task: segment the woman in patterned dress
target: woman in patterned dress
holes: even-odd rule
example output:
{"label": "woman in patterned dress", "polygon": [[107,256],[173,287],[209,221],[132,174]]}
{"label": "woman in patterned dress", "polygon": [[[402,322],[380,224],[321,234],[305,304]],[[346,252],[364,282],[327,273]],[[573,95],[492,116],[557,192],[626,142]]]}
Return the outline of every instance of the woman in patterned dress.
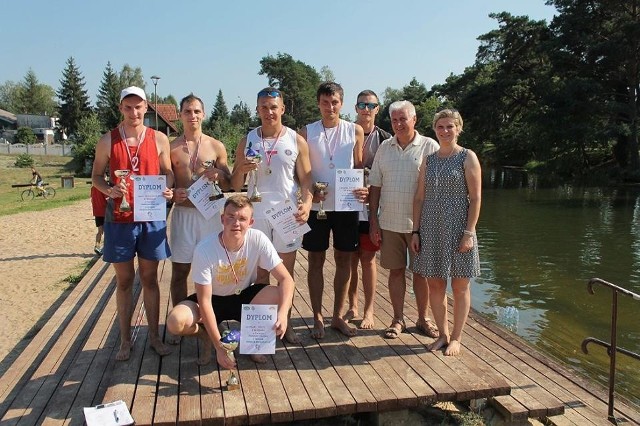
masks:
{"label": "woman in patterned dress", "polygon": [[[445,355],[458,355],[461,349],[460,344],[463,330],[470,308],[470,279],[480,274],[479,259],[475,229],[479,216],[481,200],[481,167],[475,152],[458,145],[458,138],[463,128],[463,119],[457,111],[446,109],[434,114],[433,127],[440,145],[439,151],[424,158],[413,204],[413,227],[412,249],[417,253],[413,266],[414,272],[427,277],[432,311],[440,334],[439,338],[428,347],[433,352],[445,347]],[[448,326],[446,289],[449,276],[451,278],[453,297],[453,329],[451,333]]]}

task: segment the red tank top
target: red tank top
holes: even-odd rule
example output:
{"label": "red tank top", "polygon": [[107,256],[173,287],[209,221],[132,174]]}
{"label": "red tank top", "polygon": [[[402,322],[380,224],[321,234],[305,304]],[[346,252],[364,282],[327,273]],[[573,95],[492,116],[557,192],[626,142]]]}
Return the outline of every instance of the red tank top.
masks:
{"label": "red tank top", "polygon": [[[140,175],[159,175],[160,171],[155,133],[154,129],[146,128],[145,136],[138,147],[127,146],[120,134],[119,128],[116,128],[111,131],[111,147],[109,167],[110,177],[110,182],[117,183],[120,179],[115,176],[115,170],[129,170],[131,174]],[[133,222],[133,211],[134,207],[133,186],[128,176],[128,182],[129,190],[126,195],[128,203],[132,206],[131,211],[121,212],[119,208],[123,198],[109,200],[105,216],[105,220],[113,222]],[[134,171],[134,165],[137,165],[137,170]],[[133,159],[137,157],[138,160]]]}

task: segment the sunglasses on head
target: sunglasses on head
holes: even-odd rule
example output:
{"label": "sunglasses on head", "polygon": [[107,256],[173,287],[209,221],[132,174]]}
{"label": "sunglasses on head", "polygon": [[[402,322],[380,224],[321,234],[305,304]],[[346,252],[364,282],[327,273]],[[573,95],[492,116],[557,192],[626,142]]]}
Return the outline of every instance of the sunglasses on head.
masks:
{"label": "sunglasses on head", "polygon": [[280,97],[281,95],[279,91],[275,90],[262,90],[258,93],[257,97],[259,98],[264,97],[274,97],[272,98]]}
{"label": "sunglasses on head", "polygon": [[367,109],[372,110],[379,106],[379,104],[378,103],[362,102],[358,102],[356,105],[357,108],[361,110]]}

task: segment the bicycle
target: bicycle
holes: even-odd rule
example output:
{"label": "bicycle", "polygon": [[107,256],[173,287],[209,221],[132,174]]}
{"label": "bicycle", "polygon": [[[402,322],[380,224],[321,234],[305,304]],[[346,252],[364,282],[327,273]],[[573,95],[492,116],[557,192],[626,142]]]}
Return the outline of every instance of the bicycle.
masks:
{"label": "bicycle", "polygon": [[31,185],[29,189],[24,190],[21,194],[21,198],[23,201],[32,200],[37,196],[41,196],[46,199],[51,199],[55,197],[56,193],[55,189],[51,187],[46,183],[42,183],[41,189],[34,184]]}

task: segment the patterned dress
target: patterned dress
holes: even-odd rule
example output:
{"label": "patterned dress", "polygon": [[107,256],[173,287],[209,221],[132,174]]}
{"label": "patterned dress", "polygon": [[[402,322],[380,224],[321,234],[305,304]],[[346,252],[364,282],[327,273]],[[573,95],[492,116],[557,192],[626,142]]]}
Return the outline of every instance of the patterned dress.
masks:
{"label": "patterned dress", "polygon": [[479,256],[476,237],[474,236],[474,247],[470,252],[462,253],[458,251],[459,244],[466,226],[469,203],[468,194],[464,171],[464,163],[468,150],[463,148],[459,153],[447,158],[439,158],[437,153],[428,156],[426,162],[425,193],[420,220],[420,231],[421,247],[420,252],[416,255],[413,267],[414,272],[426,277],[446,278],[451,277],[474,277],[480,274]]}

